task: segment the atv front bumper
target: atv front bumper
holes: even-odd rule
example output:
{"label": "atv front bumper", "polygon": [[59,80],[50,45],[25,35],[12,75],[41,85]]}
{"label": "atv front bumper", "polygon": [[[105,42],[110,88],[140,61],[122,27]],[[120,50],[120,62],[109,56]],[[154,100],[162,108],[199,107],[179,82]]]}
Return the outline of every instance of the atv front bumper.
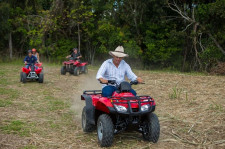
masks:
{"label": "atv front bumper", "polygon": [[144,111],[141,111],[140,107],[139,109],[133,109],[129,106],[126,112],[121,112],[117,110],[115,109],[117,108],[112,107],[108,107],[109,111],[109,113],[113,114],[117,114],[127,116],[140,116],[144,115],[148,113],[154,112],[155,110],[155,106],[150,106],[148,110]]}

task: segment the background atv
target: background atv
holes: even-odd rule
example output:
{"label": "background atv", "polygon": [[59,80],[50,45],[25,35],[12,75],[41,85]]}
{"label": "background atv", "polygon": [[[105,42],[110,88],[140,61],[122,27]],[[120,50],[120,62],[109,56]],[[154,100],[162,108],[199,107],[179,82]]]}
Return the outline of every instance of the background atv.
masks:
{"label": "background atv", "polygon": [[[130,127],[142,133],[144,139],[151,142],[155,143],[158,141],[160,133],[160,126],[159,121],[157,115],[153,113],[156,105],[154,99],[149,96],[135,96],[130,92],[132,84],[139,84],[135,81],[130,83],[126,82],[122,82],[118,87],[118,90],[113,93],[112,97],[102,97],[101,90],[94,90],[84,91],[83,95],[81,95],[81,100],[85,100],[86,105],[83,109],[82,114],[82,127],[84,132],[92,132],[97,126],[97,130],[98,140],[101,147],[107,147],[111,146],[113,142],[114,134],[118,133]],[[108,82],[115,85],[115,81],[110,81]]]}
{"label": "background atv", "polygon": [[42,63],[40,64],[30,64],[29,68],[28,69],[24,67],[22,68],[22,72],[20,74],[20,81],[24,83],[26,83],[28,79],[29,80],[35,80],[39,82],[39,83],[43,83],[44,79],[44,75],[42,71],[43,70]]}
{"label": "background atv", "polygon": [[65,72],[69,72],[69,73],[74,75],[77,76],[81,73],[83,73],[87,74],[88,72],[87,64],[89,63],[85,62],[82,63],[78,60],[68,60],[70,61],[65,61],[63,62],[63,66],[61,68],[61,74],[64,75],[67,73]]}

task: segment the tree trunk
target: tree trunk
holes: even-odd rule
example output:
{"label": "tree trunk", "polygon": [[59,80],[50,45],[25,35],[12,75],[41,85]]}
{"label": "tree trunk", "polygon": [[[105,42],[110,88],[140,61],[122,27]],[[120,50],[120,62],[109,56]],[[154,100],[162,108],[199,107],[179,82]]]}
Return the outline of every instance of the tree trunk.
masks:
{"label": "tree trunk", "polygon": [[197,28],[199,24],[197,21],[195,24],[194,22],[193,30],[194,34],[193,41],[193,45],[195,52],[195,57],[197,62],[199,63],[200,69],[202,68],[201,63],[198,56],[197,42],[197,37],[196,32],[197,34]]}
{"label": "tree trunk", "polygon": [[12,58],[13,53],[12,46],[12,36],[10,31],[9,36],[9,56],[11,60]]}
{"label": "tree trunk", "polygon": [[194,35],[193,40],[193,45],[195,52],[195,57],[197,62],[199,63],[200,69],[202,69],[201,63],[198,56],[197,41],[197,31],[199,24],[199,22],[196,22],[195,17],[195,9],[193,6],[192,11],[192,20],[194,21],[193,30]]}
{"label": "tree trunk", "polygon": [[[184,52],[183,62],[182,71],[183,73],[185,70],[185,66],[187,55],[188,48],[186,44],[186,46]],[[187,43],[188,45],[188,41],[186,41]],[[186,40],[188,40],[187,38]]]}
{"label": "tree trunk", "polygon": [[94,63],[95,52],[95,48],[91,49],[94,50],[92,52],[91,65],[95,64]]}
{"label": "tree trunk", "polygon": [[80,26],[78,22],[78,49],[80,53]]}

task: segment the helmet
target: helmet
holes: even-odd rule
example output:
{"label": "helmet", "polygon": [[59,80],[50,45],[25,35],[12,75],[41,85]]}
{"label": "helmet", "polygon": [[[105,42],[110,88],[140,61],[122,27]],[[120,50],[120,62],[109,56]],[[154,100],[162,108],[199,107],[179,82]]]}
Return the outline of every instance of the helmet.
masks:
{"label": "helmet", "polygon": [[73,48],[73,52],[75,50],[78,50],[78,48]]}
{"label": "helmet", "polygon": [[28,54],[33,52],[32,51],[32,50],[28,50]]}
{"label": "helmet", "polygon": [[32,52],[36,52],[36,49],[34,48],[33,47]]}

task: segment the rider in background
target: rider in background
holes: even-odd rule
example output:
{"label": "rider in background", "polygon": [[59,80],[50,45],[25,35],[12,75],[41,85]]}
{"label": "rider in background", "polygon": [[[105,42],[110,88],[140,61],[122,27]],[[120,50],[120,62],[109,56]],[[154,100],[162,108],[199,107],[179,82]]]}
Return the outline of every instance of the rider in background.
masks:
{"label": "rider in background", "polygon": [[32,51],[30,50],[28,50],[28,56],[26,56],[24,60],[25,68],[27,68],[28,69],[31,64],[35,64],[37,62],[37,58],[36,57],[32,55]]}
{"label": "rider in background", "polygon": [[40,62],[39,59],[39,54],[35,48],[33,48],[32,51],[33,57],[34,55],[37,59],[38,64]]}
{"label": "rider in background", "polygon": [[[113,92],[117,90],[117,89],[115,86],[111,85],[105,85],[108,84],[108,80],[116,80],[116,83],[119,84],[124,81],[125,81],[125,77],[126,75],[128,79],[132,81],[136,80],[140,83],[143,83],[143,80],[135,75],[128,64],[122,59],[125,57],[129,57],[127,56],[129,55],[124,53],[124,49],[122,46],[118,46],[115,50],[116,51],[110,51],[109,54],[114,58],[106,60],[104,63],[103,63],[98,71],[96,78],[98,80],[102,83],[103,83],[102,94],[103,97],[107,97],[112,96]],[[135,90],[131,89],[131,93],[136,96],[136,94]]]}
{"label": "rider in background", "polygon": [[79,53],[77,48],[74,48],[72,53],[70,54],[72,55],[69,55],[65,58],[70,58],[70,60],[78,60],[82,57],[80,53],[80,51]]}

